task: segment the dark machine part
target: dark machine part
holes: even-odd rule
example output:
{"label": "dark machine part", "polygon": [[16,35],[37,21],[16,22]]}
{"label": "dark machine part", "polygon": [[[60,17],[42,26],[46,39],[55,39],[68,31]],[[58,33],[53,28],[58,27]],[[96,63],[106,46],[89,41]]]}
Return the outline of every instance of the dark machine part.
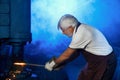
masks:
{"label": "dark machine part", "polygon": [[18,60],[20,58],[18,57],[23,57],[24,49],[23,49],[25,44],[28,42],[31,42],[31,27],[30,29],[31,24],[30,19],[31,21],[30,16],[31,15],[30,12],[31,12],[30,9],[30,0],[0,0],[0,44],[6,43],[12,46],[12,50],[13,58],[17,57]]}
{"label": "dark machine part", "polygon": [[11,25],[10,30],[10,39],[9,41],[12,46],[14,47],[12,47],[12,51],[13,57],[16,59],[14,60],[18,59],[20,60],[21,58],[22,60],[24,50],[24,46],[26,43],[31,41],[31,37],[30,26],[31,25],[30,20],[31,20],[30,17],[31,16],[30,11],[30,0],[10,0],[10,13],[11,17],[10,15],[11,21],[10,19],[11,23],[10,21],[11,24],[10,27]]}
{"label": "dark machine part", "polygon": [[[0,66],[1,64],[5,66],[0,69],[0,77],[2,74],[2,72],[5,73],[6,76],[8,71],[8,75],[11,71],[12,73],[13,67],[15,70],[17,66],[13,66],[12,63],[14,63],[16,61],[24,61],[24,46],[28,43],[30,43],[32,39],[31,38],[31,13],[30,8],[31,4],[31,0],[0,0]],[[9,66],[12,65],[12,68]],[[21,70],[23,69],[18,68]],[[9,65],[8,63],[9,60]],[[11,59],[11,63],[10,61]],[[5,67],[5,71],[4,69]],[[1,78],[0,80],[2,80]],[[12,55],[9,55],[10,54]],[[12,70],[9,70],[10,69]]]}

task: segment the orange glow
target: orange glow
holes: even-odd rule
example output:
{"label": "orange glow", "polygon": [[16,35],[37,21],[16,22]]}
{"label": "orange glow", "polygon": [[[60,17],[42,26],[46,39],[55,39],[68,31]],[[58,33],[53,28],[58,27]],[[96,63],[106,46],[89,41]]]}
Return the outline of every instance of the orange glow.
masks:
{"label": "orange glow", "polygon": [[45,65],[33,64],[21,62],[15,62],[14,65],[22,66],[26,66],[26,65],[39,67],[44,67]]}
{"label": "orange glow", "polygon": [[21,63],[19,62],[15,62],[14,65],[26,66],[25,65],[27,64],[22,62]]}

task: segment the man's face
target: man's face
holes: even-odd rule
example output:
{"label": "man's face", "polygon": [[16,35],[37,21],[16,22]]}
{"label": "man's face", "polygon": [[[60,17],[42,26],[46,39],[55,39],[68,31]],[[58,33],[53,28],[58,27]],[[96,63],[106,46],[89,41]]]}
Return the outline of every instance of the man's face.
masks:
{"label": "man's face", "polygon": [[61,29],[63,34],[67,35],[68,37],[72,37],[74,29],[72,26],[69,26],[69,27],[65,29]]}

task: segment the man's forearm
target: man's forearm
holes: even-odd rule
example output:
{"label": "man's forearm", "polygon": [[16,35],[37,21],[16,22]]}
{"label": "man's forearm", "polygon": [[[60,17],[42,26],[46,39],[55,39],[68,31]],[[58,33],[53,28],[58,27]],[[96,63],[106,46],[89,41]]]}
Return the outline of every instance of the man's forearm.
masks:
{"label": "man's forearm", "polygon": [[74,55],[77,50],[69,48],[65,50],[60,56],[61,57],[58,57],[55,61],[56,64],[60,64],[65,62],[68,61],[70,61],[68,60],[72,57],[70,56],[76,56]]}
{"label": "man's forearm", "polygon": [[69,48],[65,50],[60,56],[61,57],[55,58],[51,58],[53,59],[49,62],[45,64],[47,65],[44,67],[50,71],[55,70],[62,68],[65,64],[66,64],[77,57],[79,54],[76,49],[73,49]]}

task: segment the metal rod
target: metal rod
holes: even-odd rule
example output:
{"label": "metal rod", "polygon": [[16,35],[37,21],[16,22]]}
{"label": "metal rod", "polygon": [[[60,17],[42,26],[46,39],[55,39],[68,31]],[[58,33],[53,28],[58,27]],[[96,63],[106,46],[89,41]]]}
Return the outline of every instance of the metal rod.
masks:
{"label": "metal rod", "polygon": [[44,65],[34,64],[26,63],[26,65],[35,66],[40,67],[44,67]]}

